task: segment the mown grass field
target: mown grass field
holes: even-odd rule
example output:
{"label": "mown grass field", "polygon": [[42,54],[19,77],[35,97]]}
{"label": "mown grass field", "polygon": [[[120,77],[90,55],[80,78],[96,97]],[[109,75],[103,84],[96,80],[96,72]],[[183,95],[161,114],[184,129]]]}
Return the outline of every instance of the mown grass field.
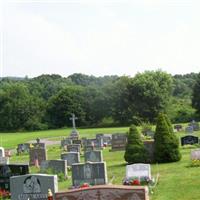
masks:
{"label": "mown grass field", "polygon": [[[186,147],[180,147],[182,155],[181,161],[175,163],[161,164],[155,164],[151,165],[152,171],[152,175],[155,176],[158,172],[160,175],[159,182],[155,189],[153,194],[151,194],[151,200],[200,200],[200,192],[199,188],[200,184],[200,167],[191,167],[190,156],[191,149],[198,148],[198,146],[188,146]],[[7,148],[16,148],[17,143],[27,142],[25,141],[33,140],[38,137],[43,138],[47,138],[52,137],[52,140],[60,139],[64,136],[66,136],[70,133],[70,129],[65,129],[61,130],[56,130],[36,132],[26,133],[5,133],[1,134],[2,138],[3,146]],[[122,180],[125,175],[125,166],[126,164],[123,158],[124,153],[123,151],[115,152],[109,152],[109,147],[103,150],[103,156],[107,165],[108,179],[110,183],[111,179],[113,184],[122,184]],[[79,130],[81,137],[95,137],[96,133],[107,133],[126,132],[129,128],[105,128],[103,129],[83,129]],[[58,145],[48,146],[48,159],[59,159],[62,151]],[[29,161],[29,155],[13,155],[9,162],[14,163],[21,163]],[[71,184],[71,177],[67,180],[59,183],[59,190],[64,190],[68,188]],[[174,133],[179,137],[185,135],[184,131],[179,133]],[[31,167],[31,173],[37,172],[37,168]],[[200,132],[195,132],[195,136],[196,135],[200,136]],[[81,159],[83,162],[83,155],[81,155]],[[70,171],[67,175],[71,176]]]}

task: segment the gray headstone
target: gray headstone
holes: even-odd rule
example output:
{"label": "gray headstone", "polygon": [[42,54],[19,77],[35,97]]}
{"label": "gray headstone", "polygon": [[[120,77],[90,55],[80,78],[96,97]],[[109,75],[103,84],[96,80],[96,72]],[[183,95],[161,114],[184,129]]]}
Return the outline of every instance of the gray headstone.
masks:
{"label": "gray headstone", "polygon": [[18,144],[17,151],[18,154],[24,153],[28,153],[30,148],[30,143],[25,143],[21,144]]}
{"label": "gray headstone", "polygon": [[72,164],[79,163],[80,163],[80,153],[78,152],[68,152],[70,153],[65,153],[61,154],[61,158],[62,160],[66,160],[67,161],[67,165],[70,166],[72,166]]}
{"label": "gray headstone", "polygon": [[89,151],[85,152],[84,156],[85,158],[85,162],[103,162],[103,160],[102,151]]}
{"label": "gray headstone", "polygon": [[150,164],[134,164],[130,165],[127,165],[126,168],[126,178],[129,178],[138,177],[139,179],[144,177],[147,178],[151,179],[151,169]]}
{"label": "gray headstone", "polygon": [[191,126],[189,126],[185,128],[185,132],[188,133],[193,133],[193,127]]}
{"label": "gray headstone", "polygon": [[35,200],[47,200],[48,198],[48,189],[52,189],[51,190],[55,198],[55,194],[58,190],[58,188],[57,175],[53,175],[35,174],[28,174],[30,175],[16,176],[15,176],[10,179],[11,193],[11,200],[30,200],[28,199]]}
{"label": "gray headstone", "polygon": [[73,186],[78,186],[82,184],[83,183],[87,183],[93,185],[102,185],[107,184],[107,178],[106,163],[104,162],[100,162],[92,163],[88,162],[84,164],[73,164],[72,167],[72,180]]}
{"label": "gray headstone", "polygon": [[52,169],[53,171],[53,173],[63,173],[66,178],[67,176],[67,161],[65,160],[48,160],[46,161],[42,161],[40,167],[40,171],[43,173],[47,172],[48,169]]}
{"label": "gray headstone", "polygon": [[93,151],[96,150],[94,146],[90,145],[91,146],[85,146],[84,149],[85,152],[89,151]]}
{"label": "gray headstone", "polygon": [[33,147],[36,148],[46,148],[46,147],[45,143],[39,143],[41,142],[37,143],[32,143]]}
{"label": "gray headstone", "polygon": [[35,165],[35,160],[38,159],[38,161],[39,165],[40,165],[42,161],[47,160],[47,156],[46,149],[42,148],[37,148],[39,149],[34,148],[30,148],[29,155],[30,159],[29,164],[31,165]]}
{"label": "gray headstone", "polygon": [[82,140],[72,140],[72,144],[78,144],[82,146]]}
{"label": "gray headstone", "polygon": [[79,152],[80,154],[81,149],[81,145],[79,144],[73,144],[71,145],[67,145],[67,151],[70,152]]}
{"label": "gray headstone", "polygon": [[72,139],[68,138],[65,138],[61,140],[61,147],[64,148],[64,146],[71,145],[72,143]]}
{"label": "gray headstone", "polygon": [[126,134],[116,133],[118,134],[113,134],[112,137],[112,151],[116,151],[125,150],[126,145],[127,141],[127,136]]}
{"label": "gray headstone", "polygon": [[6,164],[9,164],[9,158],[7,157],[0,157],[0,165],[4,164],[2,165]]}
{"label": "gray headstone", "polygon": [[195,131],[199,131],[200,130],[199,123],[194,121],[193,121],[187,125],[189,125],[189,126],[193,127],[194,132]]}

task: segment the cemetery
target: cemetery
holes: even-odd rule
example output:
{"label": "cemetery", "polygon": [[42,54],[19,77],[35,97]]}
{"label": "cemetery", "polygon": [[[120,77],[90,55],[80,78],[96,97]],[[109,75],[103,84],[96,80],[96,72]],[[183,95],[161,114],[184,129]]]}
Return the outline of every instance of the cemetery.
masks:
{"label": "cemetery", "polygon": [[[125,153],[126,149],[130,143],[130,137],[136,137],[141,134],[134,125],[129,128],[120,128],[115,128],[110,130],[105,129],[105,134],[98,134],[98,130],[79,130],[78,137],[72,137],[70,129],[58,132],[56,140],[60,140],[60,144],[52,145],[48,145],[38,142],[28,145],[29,149],[27,153],[19,153],[18,151],[21,144],[16,148],[11,157],[6,157],[4,148],[0,147],[0,171],[2,175],[0,177],[0,187],[2,191],[8,191],[10,195],[11,200],[28,200],[28,198],[35,200],[53,199],[58,200],[68,199],[72,200],[81,198],[84,199],[111,199],[116,200],[120,199],[129,200],[150,200],[159,199],[159,196],[167,195],[161,191],[165,189],[165,184],[169,184],[170,188],[175,187],[176,182],[171,182],[167,183],[168,180],[165,173],[169,173],[177,179],[182,180],[183,172],[187,174],[187,170],[199,170],[200,164],[200,159],[199,140],[200,132],[195,131],[196,135],[189,133],[188,135],[183,128],[180,131],[172,133],[178,135],[182,157],[181,161],[169,163],[170,169],[165,168],[154,161],[157,158],[154,156],[156,145],[153,137],[141,137],[141,141],[140,145],[142,145],[146,154],[138,158],[134,156],[134,149],[132,149],[131,157],[127,157]],[[169,196],[175,194],[169,192],[166,198],[162,199],[172,198]],[[178,177],[179,169],[182,173]],[[74,124],[73,131],[77,129]],[[188,194],[183,200],[187,200]],[[186,123],[183,127],[188,127]],[[49,135],[49,140],[51,139],[51,135]],[[157,137],[156,132],[154,137]],[[132,159],[136,161],[129,161]]]}

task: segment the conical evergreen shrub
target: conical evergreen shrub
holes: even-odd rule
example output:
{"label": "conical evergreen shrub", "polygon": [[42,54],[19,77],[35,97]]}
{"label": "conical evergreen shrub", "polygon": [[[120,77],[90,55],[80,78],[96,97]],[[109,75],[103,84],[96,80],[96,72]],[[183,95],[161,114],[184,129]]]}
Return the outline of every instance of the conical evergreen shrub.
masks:
{"label": "conical evergreen shrub", "polygon": [[159,114],[157,121],[156,130],[154,138],[155,142],[155,161],[160,163],[171,162],[179,161],[181,159],[181,155],[179,149],[179,143],[178,139],[173,132],[173,129],[170,121],[166,115],[164,114]]}
{"label": "conical evergreen shrub", "polygon": [[142,163],[146,162],[147,158],[147,153],[143,143],[142,140],[141,136],[138,131],[135,125],[132,125],[129,130],[128,135],[128,139],[124,156],[125,161],[129,163],[128,164],[138,163]]}

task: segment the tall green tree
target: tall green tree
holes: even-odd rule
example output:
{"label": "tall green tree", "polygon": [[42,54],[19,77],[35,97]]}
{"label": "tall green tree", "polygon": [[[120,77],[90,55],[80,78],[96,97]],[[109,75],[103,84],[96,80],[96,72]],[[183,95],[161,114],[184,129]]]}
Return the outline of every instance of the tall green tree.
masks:
{"label": "tall green tree", "polygon": [[193,89],[192,104],[192,105],[196,110],[196,112],[198,116],[199,119],[200,117],[200,72],[197,77],[196,82]]}
{"label": "tall green tree", "polygon": [[160,163],[171,162],[179,161],[181,158],[181,156],[179,148],[179,143],[178,139],[172,131],[171,125],[169,120],[168,120],[166,115],[162,113],[160,113],[157,120],[156,131],[154,136],[155,144],[155,161]]}
{"label": "tall green tree", "polygon": [[138,131],[135,125],[132,125],[129,130],[128,135],[128,139],[125,151],[124,158],[127,163],[128,161],[128,164],[139,163],[143,162],[143,163],[147,161],[147,153],[143,143],[142,140],[141,136]]}
{"label": "tall green tree", "polygon": [[76,87],[72,86],[74,87],[67,87],[59,92],[59,93],[51,98],[48,103],[47,112],[46,118],[48,122],[50,127],[54,128],[58,128],[66,126],[73,126],[70,124],[72,124],[69,118],[70,118],[72,113],[73,113],[78,117],[77,124],[78,125],[84,125],[85,121],[85,116],[84,107],[83,105],[85,100],[83,94],[84,94],[84,90],[81,86]]}
{"label": "tall green tree", "polygon": [[134,111],[134,115],[136,116],[143,121],[145,121],[154,122],[159,112],[165,111],[165,109],[169,101],[171,95],[172,89],[172,79],[170,75],[166,73],[159,70],[157,71],[147,71],[141,74],[140,73],[135,76],[132,80],[130,85],[129,86],[129,102],[132,107],[131,111],[132,110]]}
{"label": "tall green tree", "polygon": [[42,129],[47,127],[42,125],[42,120],[44,113],[44,106],[42,102],[39,98],[31,96],[29,92],[27,87],[23,84],[22,84],[16,83],[18,84],[13,84],[7,85],[1,89],[0,94],[0,130],[4,131],[7,130],[13,131],[20,130],[28,129],[29,130]]}

